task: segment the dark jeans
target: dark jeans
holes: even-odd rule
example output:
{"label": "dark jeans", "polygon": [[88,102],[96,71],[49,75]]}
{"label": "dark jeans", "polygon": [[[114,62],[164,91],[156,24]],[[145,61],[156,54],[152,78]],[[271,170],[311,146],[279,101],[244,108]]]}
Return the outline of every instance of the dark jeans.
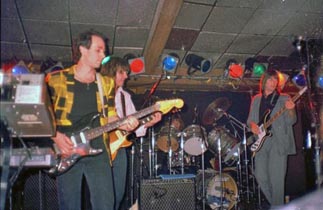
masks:
{"label": "dark jeans", "polygon": [[106,152],[104,152],[99,155],[95,156],[91,156],[85,157],[80,160],[69,170],[65,173],[57,177],[58,189],[59,202],[59,206],[60,210],[81,210],[82,188],[82,180],[84,176],[88,185],[89,190],[90,194],[90,199],[92,210],[114,210],[114,194],[112,178],[112,173],[111,168],[109,162],[109,158]]}
{"label": "dark jeans", "polygon": [[125,148],[121,148],[118,152],[116,157],[114,161],[113,162],[113,175],[114,179],[115,195],[115,201],[116,201],[115,205],[115,209],[118,210],[121,202],[122,202],[125,192],[126,185],[127,169],[127,157],[126,150]]}

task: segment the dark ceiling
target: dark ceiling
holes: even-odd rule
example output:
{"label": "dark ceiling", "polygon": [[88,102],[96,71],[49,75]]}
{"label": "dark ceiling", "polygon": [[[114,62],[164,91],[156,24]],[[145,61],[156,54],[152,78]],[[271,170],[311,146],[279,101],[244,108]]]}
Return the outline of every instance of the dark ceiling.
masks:
{"label": "dark ceiling", "polygon": [[[128,83],[132,88],[137,89],[150,87],[161,77],[162,71],[160,61],[163,54],[174,52],[180,56],[180,65],[175,73],[168,78],[162,77],[161,88],[200,89],[219,89],[226,88],[238,90],[241,84],[242,90],[255,87],[258,80],[249,79],[229,82],[222,79],[223,70],[228,59],[233,58],[243,64],[247,58],[254,57],[267,62],[281,64],[285,70],[300,69],[305,62],[300,55],[293,44],[298,37],[304,40],[323,40],[323,0],[192,0],[188,1],[176,0],[58,0],[52,1],[38,0],[1,0],[1,61],[15,57],[26,61],[39,62],[44,61],[49,57],[66,65],[72,63],[72,53],[71,44],[74,37],[81,32],[90,28],[100,31],[108,36],[111,54],[123,57],[128,52],[145,58],[145,73],[136,76]],[[191,76],[187,76],[187,66],[184,61],[188,53],[194,53],[205,58],[211,58],[213,62],[213,70],[203,75],[199,72]]]}

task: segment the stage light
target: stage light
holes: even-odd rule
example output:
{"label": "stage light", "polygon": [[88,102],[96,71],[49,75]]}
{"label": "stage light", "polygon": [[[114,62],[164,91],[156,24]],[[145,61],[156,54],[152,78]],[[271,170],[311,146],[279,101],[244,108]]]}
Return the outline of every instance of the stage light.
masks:
{"label": "stage light", "polygon": [[245,64],[244,77],[251,77],[252,75],[254,63],[258,61],[254,58],[252,57],[250,58],[249,58],[245,60]]}
{"label": "stage light", "polygon": [[17,62],[19,63],[13,67],[11,71],[13,75],[14,74],[26,74],[30,73],[30,71],[25,64],[24,61],[20,60],[22,61]]}
{"label": "stage light", "polygon": [[190,75],[194,73],[194,72],[198,70],[202,72],[201,73],[205,74],[209,72],[211,70],[212,66],[212,60],[210,59],[206,59],[200,56],[194,54],[190,54],[186,56],[185,61],[186,63],[189,67],[187,72],[189,76]]}
{"label": "stage light", "polygon": [[317,69],[316,85],[319,88],[323,89],[323,53],[320,58],[320,62],[321,60],[320,64]]}
{"label": "stage light", "polygon": [[131,75],[132,74],[137,74],[144,73],[145,71],[145,64],[144,57],[137,57],[139,58],[135,58],[128,60],[128,62],[130,66]]}
{"label": "stage light", "polygon": [[169,53],[171,54],[164,55],[162,58],[162,62],[163,70],[167,72],[175,72],[175,70],[177,67],[179,61],[179,57],[178,55],[174,53]]}
{"label": "stage light", "polygon": [[281,90],[283,90],[283,89],[285,85],[288,80],[289,76],[288,75],[277,70],[277,72],[276,70],[279,79],[279,83],[278,85]]}
{"label": "stage light", "polygon": [[101,62],[102,65],[104,65],[110,61],[111,57],[112,56],[106,56]]}
{"label": "stage light", "polygon": [[268,63],[261,63],[255,62],[253,65],[252,77],[261,77],[267,69],[268,67]]}
{"label": "stage light", "polygon": [[320,72],[318,75],[317,80],[317,84],[316,82],[317,87],[323,89],[323,72]]}
{"label": "stage light", "polygon": [[304,70],[301,70],[299,73],[292,78],[292,82],[298,87],[301,88],[299,87],[304,87],[306,85],[306,81],[305,72]]}
{"label": "stage light", "polygon": [[225,71],[226,76],[228,76],[235,79],[236,78],[242,78],[244,73],[243,67],[234,59],[230,59],[226,62]]}
{"label": "stage light", "polygon": [[129,53],[125,55],[124,56],[123,58],[128,61],[130,69],[130,74],[133,75],[143,73],[145,72],[145,64],[144,57],[140,57],[133,55],[135,54]]}
{"label": "stage light", "polygon": [[11,73],[14,66],[17,65],[18,61],[18,60],[15,59],[17,58],[14,58],[10,60],[2,63],[1,65],[1,69],[2,69],[4,73]]}

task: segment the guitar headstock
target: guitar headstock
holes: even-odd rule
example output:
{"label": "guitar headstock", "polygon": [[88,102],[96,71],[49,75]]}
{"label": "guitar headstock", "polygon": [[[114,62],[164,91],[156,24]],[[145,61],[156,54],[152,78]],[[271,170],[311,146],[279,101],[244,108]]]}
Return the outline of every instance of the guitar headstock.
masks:
{"label": "guitar headstock", "polygon": [[163,114],[167,113],[174,108],[178,109],[183,107],[184,103],[185,102],[181,99],[171,99],[169,100],[165,100],[156,102],[157,107],[157,111],[159,111],[163,113]]}

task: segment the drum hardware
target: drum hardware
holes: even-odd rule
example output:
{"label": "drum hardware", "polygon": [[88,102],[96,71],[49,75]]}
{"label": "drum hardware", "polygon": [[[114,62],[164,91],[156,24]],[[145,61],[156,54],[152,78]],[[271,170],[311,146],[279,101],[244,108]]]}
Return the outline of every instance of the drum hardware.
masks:
{"label": "drum hardware", "polygon": [[135,181],[134,176],[135,178],[134,162],[135,158],[135,145],[134,143],[131,147],[131,157],[130,161],[131,165],[130,178],[130,199],[131,203],[134,203],[134,197]]}
{"label": "drum hardware", "polygon": [[179,138],[180,136],[180,152],[179,150],[180,157],[179,157],[181,161],[180,160],[181,166],[181,174],[184,174],[184,137],[186,137],[186,134],[184,132],[180,132],[178,135]]}
{"label": "drum hardware", "polygon": [[[248,128],[247,125],[241,122],[237,119],[228,113],[227,113],[219,108],[218,107],[218,111],[223,113],[230,121],[231,125],[234,125],[243,130],[243,137],[242,144],[238,145],[238,143],[233,149],[232,147],[232,152],[229,152],[229,154],[234,154],[236,149],[237,151],[239,147],[240,153],[244,151],[244,160],[243,160],[245,167],[245,171],[246,189],[247,201],[249,204],[250,200],[250,192],[251,192],[249,188],[249,179],[248,162],[247,145],[246,132]],[[239,165],[241,163],[240,161]],[[229,155],[228,158],[230,157]]]}
{"label": "drum hardware", "polygon": [[151,141],[150,140],[151,144],[149,146],[149,175],[150,177],[157,176],[156,164],[157,164],[155,156],[156,156],[155,151],[155,144],[156,146],[155,136],[154,127],[152,126],[149,131],[150,131],[149,133]]}

